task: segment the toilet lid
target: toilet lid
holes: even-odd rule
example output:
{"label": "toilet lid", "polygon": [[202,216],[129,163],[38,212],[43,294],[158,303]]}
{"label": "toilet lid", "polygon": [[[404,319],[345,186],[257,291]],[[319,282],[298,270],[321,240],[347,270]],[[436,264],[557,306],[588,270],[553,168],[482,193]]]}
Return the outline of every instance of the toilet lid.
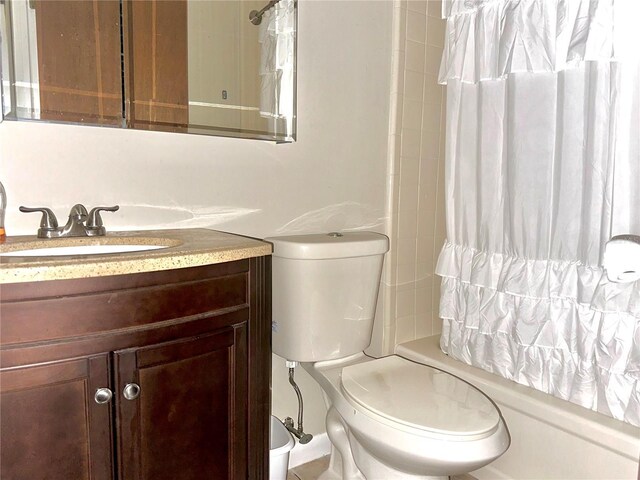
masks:
{"label": "toilet lid", "polygon": [[498,410],[488,398],[476,388],[446,372],[393,355],[379,359],[344,367],[342,371],[342,388],[347,397],[366,409],[389,420],[423,430],[441,434],[461,436],[488,434],[496,429],[500,419]]}

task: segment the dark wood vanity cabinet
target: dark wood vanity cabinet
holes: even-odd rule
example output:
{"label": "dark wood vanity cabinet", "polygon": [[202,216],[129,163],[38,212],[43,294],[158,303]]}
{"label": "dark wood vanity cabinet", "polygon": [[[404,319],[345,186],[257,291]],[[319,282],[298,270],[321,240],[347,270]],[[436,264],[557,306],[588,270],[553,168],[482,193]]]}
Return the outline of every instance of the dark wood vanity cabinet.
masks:
{"label": "dark wood vanity cabinet", "polygon": [[0,317],[0,479],[5,480],[99,480],[108,479],[145,480],[268,479],[270,340],[270,256],[206,266],[128,275],[2,285]]}

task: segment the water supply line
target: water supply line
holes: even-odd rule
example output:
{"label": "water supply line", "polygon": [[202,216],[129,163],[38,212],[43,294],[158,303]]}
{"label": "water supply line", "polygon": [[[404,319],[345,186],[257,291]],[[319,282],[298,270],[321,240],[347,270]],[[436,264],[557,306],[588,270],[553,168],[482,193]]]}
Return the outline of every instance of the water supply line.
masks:
{"label": "water supply line", "polygon": [[286,365],[288,369],[289,382],[292,386],[297,396],[298,404],[298,412],[297,427],[295,427],[293,419],[290,417],[285,418],[283,423],[287,430],[293,434],[298,440],[300,444],[307,444],[312,440],[313,435],[304,432],[303,427],[303,399],[299,388],[294,379],[294,371],[298,362],[286,361]]}

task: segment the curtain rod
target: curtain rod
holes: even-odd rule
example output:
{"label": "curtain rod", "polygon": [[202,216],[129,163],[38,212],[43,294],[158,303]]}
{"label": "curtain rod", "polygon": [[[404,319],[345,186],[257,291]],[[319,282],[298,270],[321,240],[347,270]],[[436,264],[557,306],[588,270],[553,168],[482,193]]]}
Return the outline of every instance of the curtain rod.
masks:
{"label": "curtain rod", "polygon": [[271,0],[267,5],[260,10],[252,10],[249,15],[249,19],[253,25],[257,25],[261,24],[264,13],[276,5],[280,0]]}

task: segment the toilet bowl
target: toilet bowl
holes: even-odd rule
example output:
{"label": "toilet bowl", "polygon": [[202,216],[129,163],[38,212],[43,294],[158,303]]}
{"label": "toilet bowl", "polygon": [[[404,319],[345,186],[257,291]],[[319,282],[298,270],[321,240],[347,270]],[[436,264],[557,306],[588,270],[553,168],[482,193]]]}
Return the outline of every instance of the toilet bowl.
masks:
{"label": "toilet bowl", "polygon": [[349,480],[446,479],[451,475],[464,474],[484,466],[505,452],[510,442],[508,431],[499,411],[492,401],[478,389],[449,373],[393,355],[375,359],[363,354],[370,341],[384,253],[388,250],[388,237],[373,232],[353,232],[268,238],[273,244],[273,352],[288,360],[299,362],[321,386],[328,409],[326,425],[332,448],[330,467],[320,478]]}
{"label": "toilet bowl", "polygon": [[496,406],[481,391],[460,379],[440,370],[412,362],[396,355],[374,359],[361,353],[340,361],[308,363],[302,365],[322,387],[328,407],[327,430],[330,440],[340,454],[341,463],[332,467],[323,478],[408,479],[447,479],[449,475],[464,474],[484,466],[507,450],[510,440],[505,424]]}

